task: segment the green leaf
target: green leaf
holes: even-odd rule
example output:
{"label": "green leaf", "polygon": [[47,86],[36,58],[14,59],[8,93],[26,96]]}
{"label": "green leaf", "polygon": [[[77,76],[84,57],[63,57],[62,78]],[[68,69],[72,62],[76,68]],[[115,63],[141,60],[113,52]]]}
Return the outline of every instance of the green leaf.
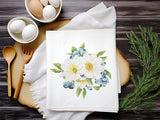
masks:
{"label": "green leaf", "polygon": [[97,55],[97,57],[101,56],[107,51],[103,50],[105,51],[100,51]]}
{"label": "green leaf", "polygon": [[101,61],[105,61],[107,58],[107,56],[103,57],[99,57],[103,60]]}
{"label": "green leaf", "polygon": [[86,78],[88,84],[93,85],[92,79],[90,78]]}
{"label": "green leaf", "polygon": [[85,48],[85,44],[84,42],[81,46],[82,50],[83,49]]}
{"label": "green leaf", "polygon": [[85,98],[86,94],[86,90],[87,89],[83,88],[83,98]]}
{"label": "green leaf", "polygon": [[61,65],[60,63],[54,63],[54,66],[58,68],[60,70],[62,70]]}
{"label": "green leaf", "polygon": [[79,86],[76,91],[77,96],[79,96],[82,90]]}
{"label": "green leaf", "polygon": [[145,102],[141,103],[138,107],[142,109],[148,109],[152,107],[157,103],[154,102]]}
{"label": "green leaf", "polygon": [[72,83],[75,84],[75,81],[73,79]]}
{"label": "green leaf", "polygon": [[80,79],[77,79],[76,82],[80,82]]}
{"label": "green leaf", "polygon": [[73,46],[72,46],[71,50],[73,54],[74,51],[77,51],[77,48]]}
{"label": "green leaf", "polygon": [[63,76],[63,79],[66,79],[66,76]]}
{"label": "green leaf", "polygon": [[111,75],[109,71],[105,70],[104,70],[107,74],[110,79],[111,79]]}
{"label": "green leaf", "polygon": [[50,70],[55,73],[60,73],[61,71],[62,70],[52,69]]}
{"label": "green leaf", "polygon": [[80,57],[82,57],[84,56],[80,54]]}
{"label": "green leaf", "polygon": [[66,53],[66,55],[72,55],[72,53]]}
{"label": "green leaf", "polygon": [[98,90],[102,87],[100,86],[93,86],[93,87],[96,91],[100,91]]}

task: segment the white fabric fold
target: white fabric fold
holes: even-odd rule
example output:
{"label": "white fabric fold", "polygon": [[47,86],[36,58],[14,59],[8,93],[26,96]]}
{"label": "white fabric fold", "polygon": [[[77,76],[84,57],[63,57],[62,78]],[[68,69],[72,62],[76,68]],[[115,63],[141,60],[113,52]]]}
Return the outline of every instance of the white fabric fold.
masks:
{"label": "white fabric fold", "polygon": [[[38,108],[39,106],[39,112],[40,112],[44,115],[42,116],[48,120],[84,120],[89,113],[90,115],[90,112],[54,112],[46,109],[46,90],[47,84],[46,86],[47,81],[46,76],[46,48],[45,50],[46,45],[46,41],[44,41],[35,52],[30,62],[27,64],[25,66],[24,73],[25,71],[24,82],[30,82],[31,84],[31,89],[33,96],[34,101],[37,106]],[[75,17],[66,25],[62,28],[59,30],[68,30],[73,29],[71,30],[82,29],[94,29],[111,28],[115,28],[116,19],[116,15],[115,8],[113,7],[106,8],[106,6],[102,3],[101,3],[96,6],[92,8],[86,12],[80,14]]]}
{"label": "white fabric fold", "polygon": [[66,25],[59,30],[74,30],[78,29],[76,30],[83,29],[96,29],[111,28],[115,28],[116,22],[116,12],[114,7],[112,6],[108,8],[106,8],[106,6],[102,3],[99,4],[95,7],[92,8],[86,12],[80,14],[75,17]]}
{"label": "white fabric fold", "polygon": [[32,83],[37,80],[41,78],[40,77],[46,74],[46,68],[47,70],[46,63],[46,44],[47,43],[43,42],[34,53],[33,57],[32,58],[29,63],[25,65],[24,74],[25,72],[24,80],[22,81],[27,82],[28,82]]}

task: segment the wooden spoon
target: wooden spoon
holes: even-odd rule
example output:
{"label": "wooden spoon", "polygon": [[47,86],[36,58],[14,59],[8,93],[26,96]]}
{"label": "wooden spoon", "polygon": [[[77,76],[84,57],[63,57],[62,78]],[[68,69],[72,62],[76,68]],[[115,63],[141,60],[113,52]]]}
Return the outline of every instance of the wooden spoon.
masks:
{"label": "wooden spoon", "polygon": [[8,46],[4,48],[3,51],[3,55],[6,60],[8,64],[8,80],[7,78],[8,86],[8,96],[11,97],[11,78],[10,65],[16,54],[16,52],[14,48],[15,47],[9,46]]}

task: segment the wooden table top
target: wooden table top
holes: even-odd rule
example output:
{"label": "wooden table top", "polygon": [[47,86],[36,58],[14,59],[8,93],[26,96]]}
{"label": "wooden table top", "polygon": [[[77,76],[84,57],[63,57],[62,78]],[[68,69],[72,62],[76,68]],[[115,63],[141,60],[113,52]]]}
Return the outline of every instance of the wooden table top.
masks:
{"label": "wooden table top", "polygon": [[[78,0],[63,0],[63,8],[59,17],[58,20],[71,19],[75,16],[82,12],[86,11],[100,2],[104,2],[106,6],[115,6],[117,14],[117,24],[116,31],[117,48],[119,48],[130,63],[132,71],[136,73],[140,73],[137,62],[134,56],[127,51],[130,47],[128,40],[125,33],[131,31],[129,30],[134,30],[139,35],[138,27],[137,29],[138,24],[147,27],[152,26],[154,31],[160,35],[160,0],[136,0],[138,1],[132,0]],[[21,105],[15,100],[12,98],[8,98],[7,93],[7,64],[2,55],[2,50],[4,46],[13,45],[14,41],[8,34],[6,26],[9,20],[14,17],[23,16],[30,17],[27,12],[24,5],[24,0],[0,0],[0,120],[31,120],[33,119],[38,120],[42,120],[42,116],[35,110]],[[118,114],[110,113],[99,113],[97,112],[90,115],[85,120],[105,120],[120,119],[125,120],[129,119],[144,120],[148,119],[151,120],[153,119],[156,120],[160,119],[160,96],[154,100],[157,104],[151,109],[143,110],[138,114],[130,112],[131,113],[125,112],[119,112]],[[125,95],[133,90],[133,86],[130,81],[126,86],[122,87],[122,94],[120,95],[120,99],[124,99]],[[40,25],[42,24],[37,23]]]}

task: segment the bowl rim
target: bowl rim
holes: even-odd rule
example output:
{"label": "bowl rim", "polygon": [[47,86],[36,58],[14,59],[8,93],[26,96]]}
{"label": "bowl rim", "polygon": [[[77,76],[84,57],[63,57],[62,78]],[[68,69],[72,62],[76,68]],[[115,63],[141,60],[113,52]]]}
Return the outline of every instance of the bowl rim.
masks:
{"label": "bowl rim", "polygon": [[[28,43],[32,42],[37,38],[39,33],[39,29],[36,23],[30,18],[21,16],[22,17],[15,17],[10,20],[7,25],[7,29],[10,36],[16,41],[20,43]],[[29,41],[25,41],[18,39],[17,40],[17,36],[16,38],[14,34],[13,36],[13,34],[10,30],[10,24],[14,21],[16,20],[22,20],[27,23],[27,21],[30,21],[33,25],[34,23],[34,25],[36,28],[36,34],[33,39]]]}
{"label": "bowl rim", "polygon": [[61,11],[62,7],[62,0],[58,0],[60,1],[60,5],[59,10],[55,17],[53,19],[47,20],[42,20],[37,18],[33,15],[32,14],[29,9],[27,3],[28,0],[25,0],[25,7],[29,15],[34,19],[42,23],[48,23],[52,22],[57,19]]}

